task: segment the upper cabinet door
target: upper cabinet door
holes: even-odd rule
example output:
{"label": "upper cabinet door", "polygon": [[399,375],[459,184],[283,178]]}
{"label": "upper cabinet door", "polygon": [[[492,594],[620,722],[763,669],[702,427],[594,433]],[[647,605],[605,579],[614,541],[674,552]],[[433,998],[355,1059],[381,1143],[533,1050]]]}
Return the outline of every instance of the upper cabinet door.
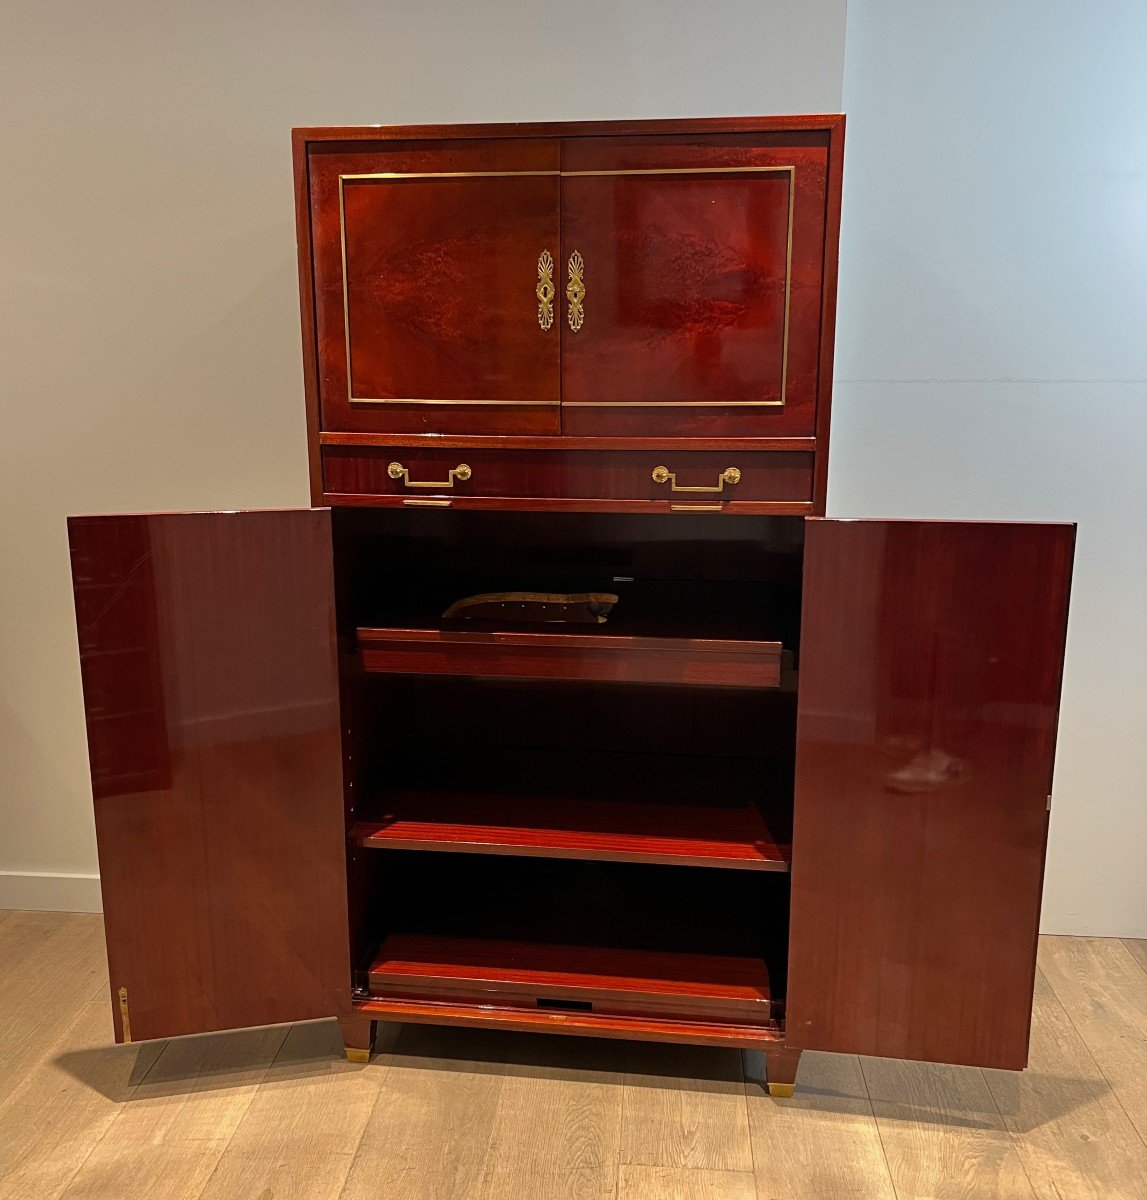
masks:
{"label": "upper cabinet door", "polygon": [[326,510],[71,518],[69,531],[116,1040],[126,1041],[323,1017],[350,1010],[350,975],[330,521]]}
{"label": "upper cabinet door", "polygon": [[559,326],[555,293],[559,240],[559,152],[557,140],[478,140],[463,141],[315,143],[308,155],[320,400],[323,428],[334,431],[557,434],[559,427]]}
{"label": "upper cabinet door", "polygon": [[1044,857],[1074,542],[1073,526],[814,520],[807,522],[799,679],[799,706],[786,1041],[801,1048],[1019,1069],[1026,1063]]}
{"label": "upper cabinet door", "polygon": [[830,132],[823,130],[695,137],[667,136],[566,140],[562,150],[562,426],[564,434],[655,436],[806,436],[814,434],[818,387],[823,367],[826,391],[832,358],[821,361],[822,317],[830,355],[835,289],[835,215],[829,219],[829,198],[839,197],[839,171],[830,179]]}

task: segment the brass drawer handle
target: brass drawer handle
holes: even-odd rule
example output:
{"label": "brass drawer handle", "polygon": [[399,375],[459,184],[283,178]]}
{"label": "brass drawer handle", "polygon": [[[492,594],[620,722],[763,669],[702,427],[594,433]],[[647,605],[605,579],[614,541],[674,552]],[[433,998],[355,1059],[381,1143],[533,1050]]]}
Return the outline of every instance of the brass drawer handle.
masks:
{"label": "brass drawer handle", "polygon": [[449,471],[447,480],[441,481],[417,481],[411,480],[409,470],[398,462],[392,462],[388,465],[387,473],[392,480],[402,480],[405,486],[416,488],[452,488],[456,479],[464,482],[470,479],[472,474],[471,467],[463,462]]}
{"label": "brass drawer handle", "polygon": [[671,491],[677,493],[722,493],[726,485],[734,486],[741,481],[741,471],[735,467],[728,468],[723,471],[716,486],[681,486],[677,484],[676,474],[671,472],[664,466],[658,466],[653,469],[652,478],[653,482],[660,484],[669,483]]}
{"label": "brass drawer handle", "polygon": [[568,304],[567,309],[567,318],[570,329],[574,332],[581,330],[584,319],[584,302],[586,291],[584,280],[584,261],[580,252],[575,250],[571,255],[568,262],[568,283],[565,292]]}
{"label": "brass drawer handle", "polygon": [[536,295],[538,303],[537,315],[540,328],[547,332],[553,325],[554,311],[553,303],[556,295],[556,290],[553,280],[554,261],[549,251],[544,249],[538,260],[537,270],[538,280],[536,287]]}

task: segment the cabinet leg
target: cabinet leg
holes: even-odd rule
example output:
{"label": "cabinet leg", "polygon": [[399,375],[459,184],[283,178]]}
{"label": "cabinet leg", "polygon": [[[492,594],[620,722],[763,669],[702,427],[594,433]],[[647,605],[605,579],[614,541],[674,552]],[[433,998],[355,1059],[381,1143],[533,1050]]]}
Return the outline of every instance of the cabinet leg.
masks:
{"label": "cabinet leg", "polygon": [[770,1095],[775,1098],[788,1098],[793,1095],[801,1050],[790,1048],[782,1044],[777,1044],[768,1048],[764,1051],[767,1088]]}
{"label": "cabinet leg", "polygon": [[368,1063],[374,1047],[377,1024],[376,1020],[352,1011],[352,1013],[338,1018],[347,1059],[352,1062],[361,1063]]}

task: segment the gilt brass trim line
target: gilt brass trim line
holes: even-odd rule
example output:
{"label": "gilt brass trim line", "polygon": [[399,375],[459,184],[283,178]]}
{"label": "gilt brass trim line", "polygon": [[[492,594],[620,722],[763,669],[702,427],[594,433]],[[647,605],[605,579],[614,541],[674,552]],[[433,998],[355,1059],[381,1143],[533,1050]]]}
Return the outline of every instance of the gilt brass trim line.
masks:
{"label": "gilt brass trim line", "polygon": [[757,173],[788,174],[788,198],[787,221],[780,395],[778,399],[744,401],[562,401],[562,407],[571,408],[593,407],[708,408],[785,407],[787,400],[787,386],[790,328],[793,238],[795,205],[795,165],[766,167],[727,167],[651,170],[563,172],[563,175],[579,176],[668,174]]}
{"label": "gilt brass trim line", "polygon": [[500,171],[406,172],[368,172],[341,174],[339,180],[391,180],[436,178],[566,177],[600,177],[640,175],[790,173],[795,171],[795,164],[779,164],[764,166],[722,166],[666,168],[644,168],[576,171],[551,170]]}
{"label": "gilt brass trim line", "polygon": [[599,177],[641,175],[719,174],[782,173],[794,174],[796,164],[779,164],[768,166],[730,166],[663,168],[643,168],[607,170],[563,171],[558,173],[563,177]]}
{"label": "gilt brass trim line", "polygon": [[[349,405],[393,405],[531,407],[653,407],[712,408],[782,407],[786,406],[790,323],[793,232],[795,200],[795,163],[785,165],[661,168],[591,171],[420,172],[374,172],[339,175],[339,209],[347,399]],[[427,398],[371,398],[354,396],[351,389],[352,361],[349,319],[345,207],[345,181],[350,180],[387,180],[449,178],[656,176],[661,175],[707,175],[712,174],[788,174],[788,200],[780,397],[776,399],[748,401],[596,401],[571,402],[556,400],[470,400]],[[566,316],[572,322],[572,309]]]}
{"label": "gilt brass trim line", "polygon": [[377,399],[373,398],[348,397],[350,403],[360,405],[445,405],[478,406],[533,407],[559,407],[562,402],[533,400],[518,401],[514,400],[460,399],[392,398]]}
{"label": "gilt brass trim line", "polygon": [[763,401],[586,401],[582,402],[562,401],[561,406],[565,408],[582,407],[635,407],[642,408],[667,407],[704,408],[708,407],[721,408],[746,407],[776,407],[783,406],[785,402],[783,399]]}
{"label": "gilt brass trim line", "polygon": [[468,171],[446,172],[378,172],[352,173],[339,176],[340,184],[344,180],[366,180],[370,179],[391,180],[433,178],[493,178],[516,177],[559,177],[562,173],[556,170],[540,170],[538,171]]}

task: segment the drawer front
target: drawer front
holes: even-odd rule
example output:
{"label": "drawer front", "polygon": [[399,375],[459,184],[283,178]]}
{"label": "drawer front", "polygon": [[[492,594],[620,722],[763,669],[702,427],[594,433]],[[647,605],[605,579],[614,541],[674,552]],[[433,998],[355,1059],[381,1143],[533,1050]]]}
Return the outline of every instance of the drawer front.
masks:
{"label": "drawer front", "polygon": [[812,507],[813,453],[801,451],[537,451],[403,447],[327,447],[323,451],[324,489],[328,503],[451,504],[455,507],[533,507],[638,509],[714,509],[806,512]]}

